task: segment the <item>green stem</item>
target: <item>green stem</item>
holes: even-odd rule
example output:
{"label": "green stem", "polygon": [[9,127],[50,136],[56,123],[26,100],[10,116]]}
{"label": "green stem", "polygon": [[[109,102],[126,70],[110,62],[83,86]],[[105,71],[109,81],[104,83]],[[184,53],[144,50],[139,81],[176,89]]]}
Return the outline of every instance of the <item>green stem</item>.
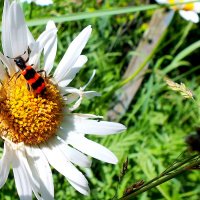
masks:
{"label": "green stem", "polygon": [[166,174],[171,172],[172,171],[177,169],[182,166],[186,163],[187,163],[197,157],[199,156],[197,155],[193,155],[195,156],[192,156],[188,158],[183,161],[178,163],[178,164],[173,165],[163,172],[162,175],[166,175]]}
{"label": "green stem", "polygon": [[185,28],[183,33],[180,39],[179,40],[178,44],[176,45],[172,51],[171,55],[174,55],[179,48],[184,42],[190,31],[193,25],[193,23],[191,22],[189,22],[186,28]]}
{"label": "green stem", "polygon": [[196,157],[198,157],[198,155],[193,155],[195,156],[192,156],[179,163],[175,165],[173,165],[167,169],[158,176],[154,178],[141,186],[144,187],[159,179],[173,171],[187,163]]}
{"label": "green stem", "polygon": [[[140,194],[153,188],[171,179],[193,167],[200,165],[200,160],[196,160],[182,167],[178,170],[172,173],[168,174],[160,175],[162,176],[153,179],[149,182],[141,187],[141,188],[136,191],[132,191],[134,192],[126,196],[120,198],[119,200],[127,200],[131,199],[139,194]],[[187,162],[192,159],[194,159],[194,155],[188,159],[189,160],[184,162]],[[199,158],[199,156],[195,156],[198,158]],[[183,162],[182,165],[184,164]]]}
{"label": "green stem", "polygon": [[108,10],[97,10],[93,12],[85,12],[72,14],[55,17],[44,18],[42,19],[30,20],[27,22],[28,26],[32,26],[45,25],[49,20],[53,20],[54,22],[61,23],[68,21],[74,21],[92,18],[97,17],[113,16],[114,15],[124,14],[138,12],[142,11],[153,10],[162,7],[170,8],[176,5],[180,5],[190,3],[197,2],[200,0],[193,0],[195,1],[185,2],[181,2],[170,4],[155,4],[136,6],[132,6],[120,8],[116,8]]}

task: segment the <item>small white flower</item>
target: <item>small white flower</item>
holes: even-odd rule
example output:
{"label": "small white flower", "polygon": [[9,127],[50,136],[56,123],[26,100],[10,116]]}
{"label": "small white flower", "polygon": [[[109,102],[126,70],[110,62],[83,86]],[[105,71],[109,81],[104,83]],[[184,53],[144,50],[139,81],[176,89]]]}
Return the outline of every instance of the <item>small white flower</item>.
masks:
{"label": "small white flower", "polygon": [[[1,136],[4,140],[4,151],[0,163],[0,188],[4,185],[7,179],[12,164],[17,191],[21,199],[32,199],[32,191],[38,199],[54,199],[54,189],[51,169],[50,165],[63,174],[72,186],[81,193],[85,195],[89,194],[89,186],[86,178],[73,164],[86,168],[91,167],[91,161],[86,155],[90,156],[108,163],[116,164],[117,160],[116,156],[106,148],[97,143],[87,139],[86,134],[101,135],[106,135],[119,133],[127,129],[122,124],[98,120],[103,117],[90,114],[84,114],[72,113],[72,110],[78,109],[83,97],[89,98],[100,95],[94,91],[84,91],[93,78],[95,73],[92,76],[87,84],[79,89],[69,87],[70,83],[84,64],[87,62],[87,57],[81,54],[90,36],[92,30],[90,26],[86,27],[73,41],[64,55],[53,74],[53,78],[48,78],[52,70],[57,49],[57,30],[54,23],[51,20],[47,25],[45,31],[35,40],[26,25],[22,11],[19,5],[14,1],[10,4],[9,0],[5,0],[2,21],[2,43],[4,55],[0,52],[0,77],[2,84],[0,88],[0,128]],[[22,55],[24,51],[23,59],[27,59],[27,48],[30,47],[31,51],[27,65],[32,65],[35,70],[39,70],[40,62],[40,57],[43,52],[45,69],[47,78],[45,78],[46,90],[44,94],[35,96],[32,90],[27,90],[27,80],[24,75],[17,76],[19,70],[13,58]],[[33,82],[37,79],[33,77]]]}
{"label": "small white flower", "polygon": [[25,2],[29,3],[34,2],[38,5],[43,6],[45,6],[53,4],[53,1],[51,0],[20,0],[21,2]]}
{"label": "small white flower", "polygon": [[198,13],[200,13],[200,2],[191,2],[191,0],[156,0],[158,3],[163,4],[167,4],[182,3],[186,3],[184,4],[176,5],[172,7],[172,9],[177,10],[179,10],[179,14],[186,20],[191,21],[194,23],[198,23],[199,22],[199,18]]}

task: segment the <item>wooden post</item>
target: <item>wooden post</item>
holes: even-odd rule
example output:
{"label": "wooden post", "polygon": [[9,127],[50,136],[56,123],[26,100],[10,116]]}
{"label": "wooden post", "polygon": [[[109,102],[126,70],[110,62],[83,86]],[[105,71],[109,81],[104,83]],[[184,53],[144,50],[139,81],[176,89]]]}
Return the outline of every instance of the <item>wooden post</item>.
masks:
{"label": "wooden post", "polygon": [[168,27],[173,17],[174,13],[172,10],[168,11],[165,9],[160,9],[155,11],[152,17],[149,25],[149,29],[145,32],[136,50],[136,55],[133,56],[123,77],[123,79],[126,79],[136,72],[140,66],[145,65],[142,69],[133,80],[130,81],[120,89],[119,95],[117,95],[117,101],[114,102],[114,107],[113,107],[108,111],[107,116],[108,119],[118,121],[123,115],[127,110],[129,106],[140,86],[143,80],[144,76],[145,73],[149,65],[150,64],[148,64],[152,57],[150,56],[155,49],[157,48],[165,34],[166,30]]}

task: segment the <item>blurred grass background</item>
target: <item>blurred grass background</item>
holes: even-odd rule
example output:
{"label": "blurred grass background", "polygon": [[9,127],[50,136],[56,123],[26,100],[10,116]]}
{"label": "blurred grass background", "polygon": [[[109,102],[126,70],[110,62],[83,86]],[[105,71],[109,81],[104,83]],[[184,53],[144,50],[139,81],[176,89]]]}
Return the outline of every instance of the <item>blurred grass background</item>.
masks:
{"label": "blurred grass background", "polygon": [[[126,187],[139,180],[147,181],[159,174],[167,167],[187,148],[185,142],[185,137],[192,132],[199,126],[198,109],[191,101],[185,100],[179,95],[167,88],[163,78],[164,74],[179,82],[183,82],[195,93],[197,98],[200,97],[200,87],[199,89],[200,77],[198,75],[200,67],[200,51],[198,48],[176,63],[174,70],[166,70],[175,57],[185,50],[187,51],[187,47],[199,40],[200,36],[199,24],[190,25],[189,31],[185,32],[189,23],[176,14],[171,24],[168,29],[165,37],[153,58],[150,62],[150,67],[141,86],[129,108],[125,115],[119,121],[127,126],[127,131],[121,134],[105,137],[93,137],[91,138],[107,147],[115,153],[119,159],[119,163],[115,166],[101,162],[94,159],[91,169],[79,169],[85,173],[89,183],[91,190],[90,196],[84,196],[75,191],[68,183],[62,175],[53,170],[55,191],[55,199],[62,200],[68,199],[73,200],[82,199],[86,200],[101,199],[112,199],[116,194],[121,197]],[[113,96],[112,87],[120,81],[125,70],[144,32],[148,27],[148,23],[154,11],[155,10],[147,10],[147,11],[127,14],[61,23],[56,24],[58,29],[58,50],[56,59],[55,68],[59,62],[73,38],[87,25],[91,24],[93,29],[92,35],[83,53],[88,56],[88,62],[78,75],[72,84],[78,87],[83,86],[89,79],[94,69],[98,69],[94,80],[90,85],[88,89],[97,91],[102,93],[102,97],[95,98],[91,100],[84,100],[78,112],[87,113],[92,113],[105,116],[113,100]],[[34,4],[23,3],[23,7],[27,21],[51,17],[55,17],[72,13],[109,9],[117,7],[140,6],[144,4],[155,3],[147,0],[121,0],[117,1],[111,0],[97,0],[93,1],[85,0],[68,0],[64,1],[54,0],[54,4],[49,6],[41,7]],[[200,200],[200,175],[198,170],[189,170],[188,172],[156,188],[142,194],[135,198],[141,200],[160,199],[175,200],[183,199]],[[0,191],[0,199],[10,200],[18,199],[12,172],[11,172],[8,180],[5,185]],[[122,165],[128,156],[129,160],[128,172],[125,176],[122,182],[118,185],[118,179]],[[45,26],[30,27],[35,39],[44,30]],[[180,42],[180,46],[175,52],[174,50],[181,37],[185,33],[187,38]],[[0,1],[0,8],[1,12],[3,7],[3,1]]]}

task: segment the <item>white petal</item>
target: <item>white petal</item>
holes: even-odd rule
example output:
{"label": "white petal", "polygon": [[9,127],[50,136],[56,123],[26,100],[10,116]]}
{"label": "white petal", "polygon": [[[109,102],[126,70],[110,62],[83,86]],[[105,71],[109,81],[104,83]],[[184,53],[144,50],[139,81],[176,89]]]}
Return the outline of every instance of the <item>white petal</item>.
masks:
{"label": "white petal", "polygon": [[[12,58],[12,46],[10,36],[10,31],[11,33],[10,26],[10,15],[9,17],[10,9],[10,4],[8,0],[5,0],[4,3],[4,7],[2,21],[2,44],[4,55],[8,56],[9,54]],[[6,57],[3,59],[2,60],[3,55],[1,53],[0,57],[3,63],[7,66],[9,75],[11,75],[15,73],[16,71],[15,65],[13,61],[14,60],[8,59]]]}
{"label": "white petal", "polygon": [[89,99],[94,97],[97,96],[101,96],[101,94],[95,91],[85,91],[83,94],[85,97]]}
{"label": "white petal", "polygon": [[194,11],[198,13],[200,13],[200,2],[195,2],[194,5]]}
{"label": "white petal", "polygon": [[38,63],[39,61],[40,55],[44,47],[49,40],[51,40],[52,36],[54,38],[56,34],[57,30],[56,28],[48,30],[47,30],[42,33],[37,40],[33,45],[33,49],[32,47],[29,61],[30,64],[35,64],[33,65],[37,68]]}
{"label": "white petal", "polygon": [[28,45],[32,50],[32,44],[35,43],[35,40],[33,36],[28,27],[27,28],[27,37],[28,41]]}
{"label": "white petal", "polygon": [[11,55],[12,53],[12,51],[10,43],[10,37],[8,36],[10,36],[9,32],[10,34],[9,26],[10,28],[9,21],[10,23],[9,16],[9,11],[10,5],[9,0],[5,0],[4,3],[3,13],[2,20],[2,43],[3,51],[5,55]]}
{"label": "white petal", "polygon": [[89,186],[85,187],[81,185],[78,185],[78,184],[70,180],[68,180],[71,185],[78,191],[82,194],[85,195],[89,195],[90,191],[89,187],[87,187]]}
{"label": "white petal", "polygon": [[65,124],[62,126],[68,130],[70,130],[85,134],[86,134],[105,135],[119,133],[127,129],[126,128],[126,127],[120,123],[103,121],[86,119],[78,116],[72,115],[67,115],[65,119]]}
{"label": "white petal", "polygon": [[[62,91],[63,96],[64,98],[66,97],[66,104],[70,104],[74,102],[75,101],[76,101],[75,104],[68,110],[74,110],[79,107],[79,104],[80,106],[82,99],[83,101],[83,97],[85,97],[89,99],[94,97],[97,96],[101,96],[101,94],[96,92],[97,91],[84,91],[81,89],[79,89],[68,87]],[[67,94],[67,97],[66,94],[67,93],[69,93],[71,94]]]}
{"label": "white petal", "polygon": [[109,150],[101,145],[90,140],[81,135],[76,134],[72,134],[68,137],[67,142],[73,146],[77,149],[84,153],[102,161],[107,162],[112,164],[116,164],[118,161],[117,157]]}
{"label": "white petal", "polygon": [[[46,44],[45,43],[44,50],[44,71],[45,69],[47,76],[50,73],[53,67],[54,62],[56,54],[57,48],[57,35],[55,34],[53,38],[52,36]],[[53,21],[49,21],[47,24],[46,30],[48,30],[55,29],[56,27],[54,22]]]}
{"label": "white petal", "polygon": [[76,101],[70,108],[69,106],[69,110],[72,111],[78,108],[80,105],[82,101],[84,92],[81,90],[74,88],[69,88],[69,87],[65,89],[65,93],[64,91],[62,92],[64,96],[65,94],[66,95],[66,92],[71,93],[73,94],[70,94],[66,96],[65,96],[66,98],[66,104],[69,104],[75,101]]}
{"label": "white petal", "polygon": [[96,73],[96,70],[93,70],[93,72],[88,82],[82,87],[80,88],[83,90],[85,90],[87,86],[91,83]]}
{"label": "white petal", "polygon": [[28,156],[28,162],[34,177],[37,181],[39,184],[38,193],[40,193],[42,198],[43,199],[47,199],[49,200],[54,199],[54,188],[52,174],[50,167],[46,158],[43,154],[43,153],[39,148],[35,147],[28,147],[27,145],[26,149]]}
{"label": "white petal", "polygon": [[80,90],[76,88],[72,87],[66,87],[65,89],[64,87],[65,93],[66,95],[66,91],[68,93],[80,94],[79,93]]}
{"label": "white petal", "polygon": [[10,166],[12,158],[13,158],[13,154],[10,148],[9,149],[9,145],[5,142],[4,143],[4,151],[2,157],[0,161],[0,188],[4,186],[2,185],[4,185],[6,181],[10,170]]}
{"label": "white petal", "polygon": [[[67,104],[69,104],[75,101],[79,98],[79,94],[77,91],[76,93],[72,93],[68,95],[67,96],[67,102],[66,100]],[[66,93],[65,92],[65,94],[66,94]]]}
{"label": "white petal", "polygon": [[[67,159],[68,160],[73,163],[82,167],[90,168],[89,167],[91,166],[91,162],[88,157],[79,151],[67,145],[67,143],[59,137],[58,136],[58,140],[60,140],[60,142],[55,141],[55,143],[60,149],[63,153]],[[54,140],[56,140],[55,138]]]}
{"label": "white petal", "polygon": [[21,154],[18,154],[18,150],[15,150],[14,152],[13,161],[12,159],[13,166],[13,170],[15,182],[18,194],[21,200],[32,200],[32,192],[31,185],[27,171],[21,158]]}
{"label": "white petal", "polygon": [[102,135],[114,134],[119,133],[127,129],[126,128],[124,125],[123,125],[119,123],[113,122],[102,121],[79,118],[75,118],[75,128],[78,132],[85,133],[93,134]]}
{"label": "white petal", "polygon": [[199,22],[199,18],[198,14],[193,11],[188,11],[180,10],[179,13],[185,20],[192,21],[194,23],[198,23]]}
{"label": "white petal", "polygon": [[14,1],[11,5],[9,15],[10,19],[10,37],[12,49],[12,55],[8,55],[8,56],[15,57],[20,55],[24,53],[24,51],[26,51],[28,47],[27,32],[27,28],[25,22],[23,13],[21,9],[20,5],[15,2]]}
{"label": "white petal", "polygon": [[59,82],[65,78],[70,71],[70,70],[77,61],[90,36],[92,30],[91,26],[87,26],[73,41],[70,45],[55,71],[54,76],[56,81]]}
{"label": "white petal", "polygon": [[44,145],[42,145],[40,146],[42,151],[43,151],[49,162],[55,169],[67,178],[67,179],[72,181],[79,185],[83,185],[81,186],[86,187],[88,186],[88,183],[86,179],[81,172],[76,169],[66,158],[56,145],[52,144],[50,139],[48,142],[48,147]]}
{"label": "white petal", "polygon": [[74,79],[75,75],[79,72],[82,67],[87,61],[87,57],[83,55],[80,55],[77,60],[75,64],[70,68],[66,76],[62,78],[65,79],[57,84],[60,86],[61,87],[65,87]]}
{"label": "white petal", "polygon": [[[21,148],[20,150],[16,150],[15,153],[19,161],[19,163],[23,169],[25,174],[27,174],[27,178],[28,177],[31,188],[33,191],[35,195],[38,200],[42,200],[43,198],[41,196],[40,191],[41,193],[40,186],[40,185],[37,178],[37,174],[36,177],[31,170],[31,169],[27,160],[27,158],[25,152],[25,148]],[[22,196],[24,196],[23,194]],[[13,165],[14,167],[14,164]],[[31,194],[32,196],[32,193]]]}

